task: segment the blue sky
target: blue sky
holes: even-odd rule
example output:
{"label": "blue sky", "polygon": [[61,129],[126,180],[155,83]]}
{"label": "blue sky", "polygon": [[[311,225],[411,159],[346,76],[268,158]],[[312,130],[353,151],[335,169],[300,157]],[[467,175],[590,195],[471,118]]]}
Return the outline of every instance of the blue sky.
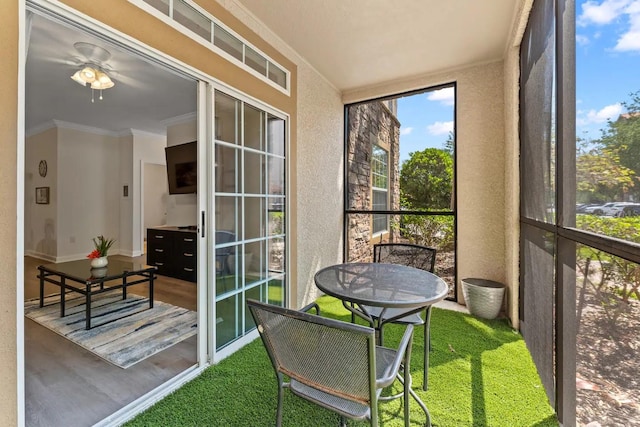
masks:
{"label": "blue sky", "polygon": [[406,97],[398,99],[398,117],[401,123],[400,136],[400,158],[401,162],[409,158],[409,153],[423,150],[428,147],[443,148],[449,134],[453,131],[454,121],[454,87],[448,87],[443,89]]}
{"label": "blue sky", "polygon": [[576,9],[576,136],[585,139],[598,139],[601,134],[600,129],[606,128],[606,119],[616,120],[620,114],[625,112],[620,102],[631,100],[629,94],[640,90],[640,0],[609,0],[591,1],[577,0]]}
{"label": "blue sky", "polygon": [[[585,139],[598,139],[601,129],[605,128],[607,119],[616,120],[619,115],[625,112],[620,102],[630,101],[629,94],[640,90],[640,0],[576,0],[576,136]],[[443,148],[448,134],[453,128],[453,106],[454,96],[453,87],[398,99],[398,117],[401,123],[401,161],[406,160],[410,152],[418,151],[428,147]]]}

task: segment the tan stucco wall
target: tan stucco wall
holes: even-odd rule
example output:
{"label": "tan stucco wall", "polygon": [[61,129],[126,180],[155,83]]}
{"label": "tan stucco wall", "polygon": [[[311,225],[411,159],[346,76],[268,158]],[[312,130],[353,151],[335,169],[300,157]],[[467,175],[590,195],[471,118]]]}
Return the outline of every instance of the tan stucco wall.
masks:
{"label": "tan stucco wall", "polygon": [[511,284],[505,296],[507,303],[507,314],[511,321],[514,328],[519,329],[519,241],[520,237],[519,210],[520,181],[519,174],[519,47],[512,47],[508,52],[504,63],[505,85],[505,148],[504,152],[505,176],[505,253],[506,269],[505,273],[506,281]]}
{"label": "tan stucco wall", "polygon": [[[517,280],[508,275],[507,236],[506,200],[505,129],[504,63],[500,61],[463,69],[409,79],[375,87],[351,91],[344,94],[342,101],[346,103],[454,82],[457,86],[456,120],[457,186],[457,248],[458,278],[477,277],[495,280],[506,284],[511,295],[511,288],[517,289]],[[463,303],[463,297],[458,280],[458,299]]]}
{"label": "tan stucco wall", "polygon": [[522,2],[516,16],[518,17],[505,53],[504,67],[505,125],[505,237],[506,282],[511,284],[506,296],[507,302],[507,314],[511,320],[514,328],[519,329],[519,243],[520,239],[519,208],[520,187],[519,164],[520,141],[519,136],[519,86],[520,60],[519,53],[520,45],[524,31],[533,2],[533,0],[527,0]]}
{"label": "tan stucco wall", "polygon": [[17,169],[17,141],[18,61],[18,1],[2,2],[0,17],[0,72],[2,78],[0,86],[0,169],[3,173],[0,182],[0,192],[2,199],[0,206],[0,278],[0,350],[0,425],[12,426],[17,423],[17,321],[16,305],[17,293],[16,287],[17,269],[16,265]]}

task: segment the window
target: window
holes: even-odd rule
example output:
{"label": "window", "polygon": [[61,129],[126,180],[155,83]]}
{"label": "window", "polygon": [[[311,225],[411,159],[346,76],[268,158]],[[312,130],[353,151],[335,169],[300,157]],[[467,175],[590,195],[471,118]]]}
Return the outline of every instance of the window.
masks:
{"label": "window", "polygon": [[255,75],[271,85],[289,94],[289,72],[266,55],[253,47],[236,35],[231,30],[190,0],[128,0],[132,3],[161,19],[171,24],[176,23],[175,27],[181,31],[184,29],[189,30],[185,33],[218,53],[221,53],[231,61],[239,63],[241,67]]}
{"label": "window", "polygon": [[[417,244],[437,248],[435,272],[450,286],[449,299],[456,299],[455,191],[455,84],[448,84],[439,87],[346,106],[347,127],[345,151],[345,261],[350,262],[366,262],[372,260],[373,244],[380,242],[400,242]],[[426,128],[427,132],[411,131]]]}
{"label": "window", "polygon": [[634,10],[623,3],[611,9],[603,21],[601,12],[613,2],[584,0],[535,0],[521,46],[520,112],[521,158],[521,225],[520,320],[521,329],[552,405],[556,407],[560,423],[564,425],[586,425],[596,420],[607,420],[610,425],[637,425],[640,421],[639,411],[622,403],[624,397],[638,394],[635,373],[640,367],[636,354],[640,342],[636,327],[640,322],[640,250],[638,234],[640,153],[638,137],[640,102],[636,75],[628,71],[639,67],[638,47],[632,43]]}
{"label": "window", "polygon": [[[377,145],[372,145],[371,165],[372,187],[372,211],[384,211],[388,210],[388,155],[387,151]],[[388,222],[387,215],[383,214],[374,214],[373,219],[372,232],[374,235],[388,230]]]}

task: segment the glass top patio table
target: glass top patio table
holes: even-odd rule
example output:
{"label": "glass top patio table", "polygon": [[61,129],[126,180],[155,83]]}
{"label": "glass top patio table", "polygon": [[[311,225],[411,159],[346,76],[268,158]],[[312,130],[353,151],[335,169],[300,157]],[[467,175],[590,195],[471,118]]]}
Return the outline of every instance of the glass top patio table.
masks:
{"label": "glass top patio table", "polygon": [[315,283],[320,290],[336,298],[356,304],[389,308],[414,309],[419,309],[435,303],[445,298],[448,292],[448,285],[436,275],[427,271],[403,265],[379,263],[344,263],[330,266],[322,269],[315,274]]}

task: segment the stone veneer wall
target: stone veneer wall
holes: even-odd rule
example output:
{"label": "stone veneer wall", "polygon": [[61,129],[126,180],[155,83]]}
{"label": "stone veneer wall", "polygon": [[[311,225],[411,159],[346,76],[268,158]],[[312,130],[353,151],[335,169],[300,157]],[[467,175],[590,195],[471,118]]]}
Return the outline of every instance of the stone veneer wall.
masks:
{"label": "stone veneer wall", "polygon": [[[371,210],[371,161],[372,145],[376,144],[388,150],[389,174],[389,210],[400,210],[399,183],[399,147],[400,123],[395,115],[397,100],[382,102],[378,101],[350,106],[348,110],[349,121],[347,154],[348,158],[348,192],[347,209],[360,210]],[[371,233],[372,217],[368,214],[352,214],[347,217],[348,225],[348,249],[347,258],[348,262],[371,261],[372,249],[372,237]],[[385,241],[394,241],[397,237],[398,230],[390,230],[390,234],[384,234],[379,238]],[[376,242],[380,240],[376,237]]]}

